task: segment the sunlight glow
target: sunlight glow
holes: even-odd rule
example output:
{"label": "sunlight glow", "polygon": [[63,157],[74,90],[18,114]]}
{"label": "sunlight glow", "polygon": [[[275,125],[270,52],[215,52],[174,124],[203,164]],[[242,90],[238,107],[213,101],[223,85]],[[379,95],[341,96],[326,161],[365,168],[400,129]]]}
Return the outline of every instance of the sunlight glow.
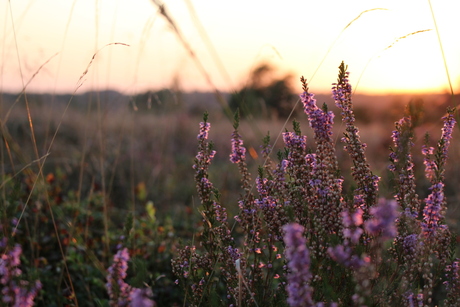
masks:
{"label": "sunlight glow", "polygon": [[[128,94],[151,89],[172,88],[208,91],[214,86],[221,91],[232,91],[245,84],[251,69],[264,62],[271,62],[278,68],[280,75],[291,74],[296,81],[302,74],[309,80],[314,91],[326,93],[335,80],[338,66],[342,60],[348,63],[352,82],[359,92],[379,94],[399,92],[446,92],[449,88],[442,55],[428,2],[415,0],[397,1],[355,1],[351,4],[343,1],[287,1],[282,4],[268,1],[237,1],[227,2],[198,0],[176,1],[164,1],[164,6],[175,25],[170,25],[153,1],[99,0],[66,1],[37,0],[17,2],[4,1],[0,6],[0,15],[5,19],[0,25],[2,45],[0,52],[2,59],[0,86],[1,91],[21,91],[23,82],[18,68],[21,64],[25,84],[34,75],[40,66],[54,54],[59,54],[45,65],[28,87],[28,91],[72,92],[78,87],[77,83],[97,50],[110,43],[119,42],[130,46],[112,45],[99,51],[79,90],[115,89]],[[439,29],[454,90],[458,92],[460,84],[460,42],[457,38],[456,14],[460,11],[460,2],[432,0],[433,9]],[[202,65],[209,77],[208,81],[198,65]],[[411,33],[429,30],[399,39]],[[195,61],[190,55],[190,49],[196,56]],[[319,65],[318,73],[312,77]]]}

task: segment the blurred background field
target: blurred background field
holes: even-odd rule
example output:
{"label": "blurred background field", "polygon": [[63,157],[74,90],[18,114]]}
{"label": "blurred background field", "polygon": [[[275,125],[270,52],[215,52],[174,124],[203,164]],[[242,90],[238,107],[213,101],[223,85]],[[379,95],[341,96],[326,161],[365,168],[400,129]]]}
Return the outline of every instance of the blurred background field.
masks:
{"label": "blurred background field", "polygon": [[[62,184],[59,196],[64,202],[70,192],[78,194],[80,198],[85,198],[95,191],[103,192],[109,204],[111,219],[120,223],[132,207],[142,211],[147,201],[153,201],[159,213],[176,217],[179,224],[185,211],[197,213],[192,165],[197,149],[196,137],[203,112],[208,110],[212,127],[210,137],[215,144],[217,155],[210,171],[229,209],[236,209],[239,187],[239,176],[236,168],[228,162],[232,122],[223,111],[212,93],[185,93],[165,90],[130,97],[114,92],[92,92],[77,96],[26,94],[35,135],[32,139],[23,95],[2,94],[2,118],[9,118],[3,128],[5,135],[2,151],[4,176],[18,173],[26,167],[38,174],[39,166],[35,161],[39,158],[43,160],[43,176],[61,176]],[[428,181],[422,178],[424,167],[420,150],[425,132],[429,133],[433,143],[440,136],[441,118],[453,99],[447,94],[414,96],[401,94],[385,96],[356,95],[354,108],[363,141],[369,145],[366,152],[371,166],[377,175],[387,178],[388,157],[394,123],[412,106],[418,124],[414,154],[420,182],[420,196],[425,196]],[[291,98],[288,106],[296,110],[289,120],[278,115],[276,108],[266,107],[265,115],[255,111],[242,120],[242,135],[249,150],[252,173],[256,174],[257,166],[264,163],[260,153],[263,138],[268,132],[273,143],[284,129],[292,130],[292,119],[299,121],[303,132],[309,136],[309,146],[314,149],[314,142],[306,117],[297,101],[294,93],[290,92]],[[343,131],[337,110],[330,95],[316,95],[319,103],[325,102],[336,114],[335,135],[343,176],[348,176],[349,158],[343,152],[340,140]],[[453,162],[448,168],[447,190],[451,204],[456,204],[458,199],[455,187],[459,181],[457,164]],[[458,157],[458,142],[453,141],[450,156],[452,162]],[[392,197],[392,186],[381,186],[382,196]],[[260,104],[261,96],[244,100],[247,105]],[[279,138],[272,156],[276,160],[276,151],[283,146]],[[70,100],[69,110],[64,110]],[[232,99],[229,93],[226,99]]]}

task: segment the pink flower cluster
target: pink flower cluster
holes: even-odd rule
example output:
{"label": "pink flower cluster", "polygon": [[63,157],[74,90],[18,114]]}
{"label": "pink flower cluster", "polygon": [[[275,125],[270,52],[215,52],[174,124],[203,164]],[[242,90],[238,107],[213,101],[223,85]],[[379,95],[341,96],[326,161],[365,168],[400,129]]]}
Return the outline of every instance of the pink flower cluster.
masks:
{"label": "pink flower cluster", "polygon": [[129,306],[134,307],[151,307],[155,306],[155,302],[150,299],[152,293],[149,288],[144,289],[134,288],[129,285],[124,281],[127,276],[128,262],[130,258],[127,248],[122,248],[113,256],[113,264],[109,267],[108,271],[106,287],[110,298],[110,306],[115,307],[125,307]]}

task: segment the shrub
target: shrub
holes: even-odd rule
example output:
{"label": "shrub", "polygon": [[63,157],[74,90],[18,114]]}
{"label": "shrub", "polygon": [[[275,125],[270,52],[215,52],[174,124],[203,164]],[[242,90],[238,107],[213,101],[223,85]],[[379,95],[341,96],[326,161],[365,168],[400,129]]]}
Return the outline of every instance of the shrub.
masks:
{"label": "shrub", "polygon": [[269,137],[264,140],[262,154],[265,160],[253,185],[246,161],[246,150],[238,130],[239,124],[238,112],[235,117],[230,161],[238,166],[241,177],[241,194],[238,202],[239,213],[230,220],[224,205],[220,203],[219,191],[210,180],[208,170],[216,153],[208,137],[210,126],[206,113],[198,135],[198,151],[194,165],[196,186],[201,203],[202,227],[196,234],[191,245],[183,247],[172,261],[173,271],[185,293],[185,300],[192,306],[338,306],[429,306],[433,305],[456,306],[460,303],[460,291],[458,279],[458,261],[455,257],[455,240],[445,222],[446,200],[444,193],[444,170],[455,121],[453,108],[443,118],[442,136],[436,147],[424,146],[421,151],[425,156],[425,173],[431,185],[428,197],[421,201],[415,190],[414,165],[411,154],[413,126],[409,115],[398,121],[392,135],[394,144],[390,154],[390,171],[394,174],[395,198],[389,199],[379,198],[378,191],[380,178],[372,173],[365,155],[366,145],[361,141],[352,108],[352,90],[344,62],[339,68],[338,82],[333,85],[332,92],[336,105],[340,109],[345,131],[342,142],[353,163],[351,191],[343,191],[332,131],[334,114],[325,107],[318,107],[305,79],[301,78],[303,92],[300,97],[314,135],[316,149],[309,148],[298,123],[294,122],[293,132],[283,132],[284,150],[278,151],[278,162],[272,161]]}

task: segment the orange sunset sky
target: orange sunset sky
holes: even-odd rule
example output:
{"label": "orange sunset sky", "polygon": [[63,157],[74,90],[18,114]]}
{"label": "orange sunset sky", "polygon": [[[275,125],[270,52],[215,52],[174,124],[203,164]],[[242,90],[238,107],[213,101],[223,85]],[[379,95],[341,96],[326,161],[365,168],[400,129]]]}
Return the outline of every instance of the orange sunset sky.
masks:
{"label": "orange sunset sky", "polygon": [[[438,38],[439,33],[453,90],[457,92],[460,86],[460,47],[458,15],[460,11],[460,0],[434,0],[430,1],[416,0],[346,0],[289,0],[285,1],[255,0],[212,1],[208,0],[165,0],[161,3],[185,41],[194,53],[200,64],[192,59],[172,26],[160,12],[156,2],[149,0],[14,0],[0,2],[1,69],[0,74],[0,92],[18,92],[33,78],[27,88],[28,92],[72,93],[100,89],[114,89],[128,95],[151,89],[169,88],[176,86],[183,90],[211,90],[213,86],[222,91],[232,91],[244,85],[251,70],[263,62],[270,62],[278,68],[280,75],[291,73],[297,81],[302,74],[309,80],[311,92],[327,92],[336,78],[338,66],[343,59],[349,66],[352,84],[361,94],[380,94],[400,92],[451,92]],[[211,81],[207,81],[198,65],[202,65]],[[84,73],[97,49],[98,51],[86,74]],[[438,25],[436,29],[432,12]]]}

